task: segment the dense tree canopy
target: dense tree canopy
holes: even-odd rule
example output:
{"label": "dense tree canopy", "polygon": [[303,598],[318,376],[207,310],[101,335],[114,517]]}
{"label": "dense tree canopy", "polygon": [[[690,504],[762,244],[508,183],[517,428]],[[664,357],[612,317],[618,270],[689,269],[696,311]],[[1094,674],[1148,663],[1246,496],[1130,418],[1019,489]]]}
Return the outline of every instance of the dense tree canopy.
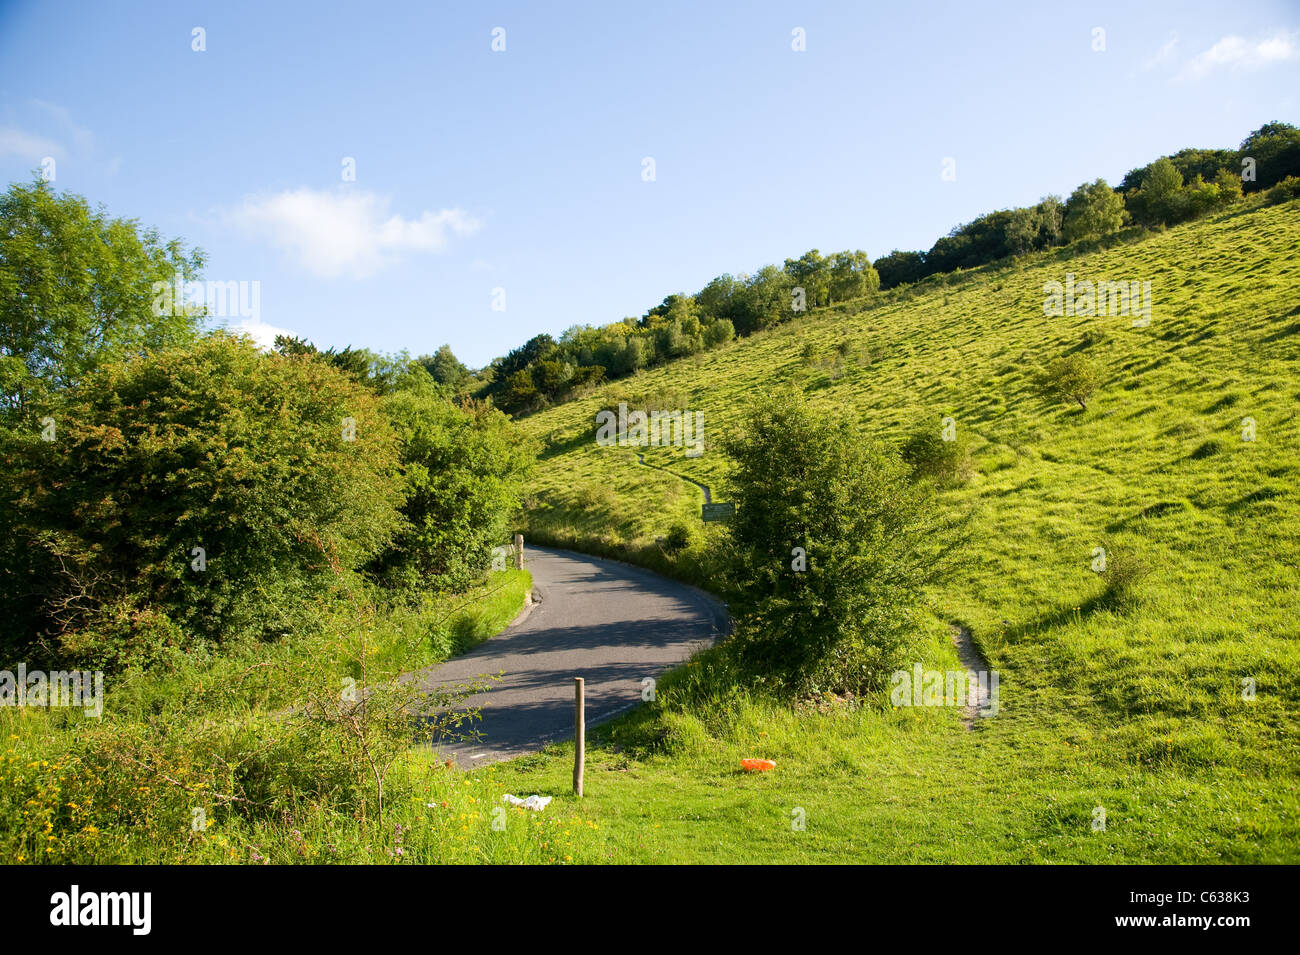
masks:
{"label": "dense tree canopy", "polygon": [[383,399],[382,410],[397,434],[400,466],[404,478],[401,510],[404,520],[391,545],[375,560],[372,570],[387,584],[417,594],[429,588],[460,590],[480,578],[490,565],[492,547],[507,539],[508,519],[517,510],[531,457],[514,424],[503,413],[486,405],[458,407],[442,399],[429,384],[401,389]]}
{"label": "dense tree canopy", "polygon": [[1126,216],[1123,198],[1111,188],[1104,179],[1099,178],[1093,182],[1080,185],[1072,194],[1066,204],[1064,222],[1064,234],[1069,241],[1105,236],[1118,231],[1123,226]]}
{"label": "dense tree canopy", "polygon": [[0,505],[2,628],[7,645],[39,639],[108,665],[174,647],[238,637],[272,637],[301,623],[312,601],[325,595],[386,546],[399,523],[400,481],[391,431],[372,392],[323,361],[261,353],[249,341],[218,335],[99,366],[70,390],[53,415],[57,429],[51,442],[27,432],[6,433],[6,498]]}
{"label": "dense tree canopy", "polygon": [[204,261],[200,252],[186,249],[179,239],[166,240],[132,220],[109,217],[103,210],[92,210],[81,196],[56,194],[48,183],[38,179],[29,185],[13,184],[0,199],[0,413],[12,421],[43,405],[50,396],[79,382],[98,365],[144,349],[175,344],[195,335],[203,311],[173,300],[176,282],[196,281]]}
{"label": "dense tree canopy", "polygon": [[1244,183],[1244,191],[1249,192],[1266,189],[1288,177],[1300,177],[1300,129],[1292,125],[1279,122],[1269,122],[1255,131],[1243,141],[1239,150],[1240,157],[1254,159],[1256,168],[1256,179]]}

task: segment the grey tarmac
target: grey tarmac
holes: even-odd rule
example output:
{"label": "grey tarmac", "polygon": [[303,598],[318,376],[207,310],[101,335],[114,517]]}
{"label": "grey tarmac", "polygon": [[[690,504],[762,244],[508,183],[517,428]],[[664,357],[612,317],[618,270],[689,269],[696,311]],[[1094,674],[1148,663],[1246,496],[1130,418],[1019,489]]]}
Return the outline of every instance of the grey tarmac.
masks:
{"label": "grey tarmac", "polygon": [[478,741],[436,742],[433,748],[465,769],[514,757],[574,736],[574,677],[584,678],[587,726],[594,726],[642,702],[644,679],[659,679],[665,671],[726,634],[730,622],[724,604],[696,588],[621,562],[557,549],[525,546],[525,565],[533,577],[533,606],[502,633],[464,655],[420,672],[416,677],[425,687],[464,684],[487,675],[502,676],[489,690],[471,697],[468,703],[481,709],[482,719],[473,725],[482,735]]}

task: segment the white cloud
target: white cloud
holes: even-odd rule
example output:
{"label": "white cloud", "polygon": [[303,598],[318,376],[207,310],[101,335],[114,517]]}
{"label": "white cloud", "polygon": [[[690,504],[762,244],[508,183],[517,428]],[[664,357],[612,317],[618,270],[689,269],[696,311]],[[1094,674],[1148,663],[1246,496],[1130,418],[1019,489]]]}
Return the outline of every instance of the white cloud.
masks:
{"label": "white cloud", "polygon": [[244,319],[236,324],[228,324],[224,325],[227,331],[236,335],[248,335],[263,351],[270,351],[273,347],[276,335],[294,336],[291,330],[271,325],[256,319]]}
{"label": "white cloud", "polygon": [[46,156],[62,159],[66,153],[56,141],[34,134],[28,133],[16,127],[0,127],[0,155],[14,155],[37,164]]}
{"label": "white cloud", "polygon": [[33,99],[30,103],[53,119],[73,141],[75,150],[81,153],[90,154],[95,152],[96,143],[94,134],[90,129],[75,122],[69,109],[60,105],[37,99]]}
{"label": "white cloud", "polygon": [[1300,32],[1277,31],[1272,35],[1256,41],[1250,41],[1235,35],[1225,36],[1208,49],[1189,59],[1173,79],[1177,82],[1199,79],[1219,69],[1237,69],[1256,70],[1278,63],[1300,58]]}
{"label": "white cloud", "polygon": [[1175,35],[1162,45],[1156,53],[1144,60],[1143,65],[1144,70],[1151,70],[1163,66],[1171,61],[1179,38]]}
{"label": "white cloud", "polygon": [[249,197],[227,215],[230,221],[247,232],[258,233],[314,274],[325,277],[345,275],[363,279],[400,260],[404,253],[437,253],[445,250],[452,235],[468,235],[477,231],[482,224],[458,208],[425,212],[413,220],[389,212],[389,198],[377,194],[353,189],[319,190],[304,188],[270,195]]}
{"label": "white cloud", "polygon": [[[43,130],[41,134],[14,126],[0,127],[0,155],[13,155],[35,164],[47,157],[53,157],[61,163],[75,162],[84,167],[101,164],[103,160],[95,135],[90,129],[77,123],[68,109],[57,104],[37,99],[27,100],[27,127]],[[106,164],[107,175],[116,175],[122,164],[121,157],[115,156]]]}

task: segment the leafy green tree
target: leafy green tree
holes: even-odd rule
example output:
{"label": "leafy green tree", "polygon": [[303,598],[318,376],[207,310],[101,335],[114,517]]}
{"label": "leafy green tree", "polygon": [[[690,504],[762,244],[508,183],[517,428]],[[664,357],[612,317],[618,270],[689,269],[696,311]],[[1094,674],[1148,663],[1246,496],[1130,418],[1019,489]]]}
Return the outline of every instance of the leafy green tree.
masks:
{"label": "leafy green tree", "polygon": [[354,581],[353,572],[384,548],[398,523],[399,483],[393,437],[372,393],[316,358],[263,354],[247,341],[218,333],[185,347],[169,347],[93,369],[54,413],[58,431],[53,442],[5,434],[19,483],[0,502],[3,542],[0,627],[10,648],[34,640],[75,660],[113,665],[144,660],[167,649],[228,640],[275,637],[306,625],[313,604]]}
{"label": "leafy green tree", "polygon": [[278,354],[291,357],[300,357],[314,355],[318,353],[313,343],[301,337],[277,334],[273,342],[273,350]]}
{"label": "leafy green tree", "polygon": [[732,321],[735,327],[739,327],[736,323],[737,296],[743,287],[743,283],[727,273],[714,279],[694,297],[703,315],[713,319],[725,318]]}
{"label": "leafy green tree", "polygon": [[411,360],[404,351],[395,355],[381,354],[366,348],[344,347],[341,351],[333,347],[321,352],[312,342],[298,337],[277,335],[274,340],[273,350],[278,354],[290,357],[309,357],[338,369],[352,379],[380,395],[387,394],[400,387],[405,379],[412,375],[427,375],[427,370],[417,361]]}
{"label": "leafy green tree", "polygon": [[1253,132],[1242,142],[1239,153],[1240,157],[1254,159],[1256,166],[1256,180],[1243,182],[1243,190],[1249,193],[1265,189],[1290,176],[1300,177],[1300,129],[1292,125],[1275,121],[1265,124]]}
{"label": "leafy green tree", "polygon": [[1218,188],[1218,201],[1221,206],[1230,205],[1241,198],[1243,193],[1242,183],[1239,175],[1229,169],[1220,169],[1214,176],[1213,181]]}
{"label": "leafy green tree", "polygon": [[800,287],[804,289],[807,308],[812,308],[826,305],[830,301],[831,267],[829,260],[822,256],[816,248],[806,253],[798,259],[786,259],[784,265],[784,271],[789,278],[791,287]]}
{"label": "leafy green tree", "polygon": [[703,346],[702,338],[699,333],[699,323],[692,318],[691,323],[694,329],[694,333],[679,320],[674,319],[655,329],[656,352],[664,360],[683,357],[698,352]]}
{"label": "leafy green tree", "polygon": [[1092,183],[1080,185],[1072,194],[1066,204],[1064,219],[1064,234],[1069,242],[1085,238],[1102,237],[1118,231],[1123,227],[1125,219],[1124,199],[1111,189],[1104,179],[1099,178]]}
{"label": "leafy green tree", "polygon": [[1210,213],[1224,204],[1218,184],[1213,182],[1207,183],[1198,175],[1181,190],[1178,199],[1178,217],[1184,219],[1194,219]]}
{"label": "leafy green tree", "polygon": [[553,400],[562,394],[573,374],[573,366],[565,362],[549,359],[545,359],[532,364],[530,371],[533,383],[539,394]]}
{"label": "leafy green tree", "polygon": [[927,272],[949,272],[961,268],[971,268],[1006,256],[1013,253],[1007,239],[1007,230],[1013,219],[1012,211],[1004,210],[981,216],[969,223],[956,227],[946,236],[937,241],[925,257]]}
{"label": "leafy green tree", "polygon": [[1038,226],[1037,217],[1033,208],[1018,208],[1013,211],[1006,227],[1006,244],[1010,253],[1019,255],[1024,254],[1034,249],[1038,239]]}
{"label": "leafy green tree", "polygon": [[731,320],[724,318],[720,318],[708,324],[705,328],[703,333],[706,347],[715,347],[732,340],[735,335],[735,330]]}
{"label": "leafy green tree", "polygon": [[861,692],[879,686],[897,663],[899,650],[913,627],[922,590],[945,544],[938,508],[932,506],[927,485],[910,482],[907,468],[896,455],[862,438],[856,427],[856,416],[830,408],[812,408],[798,391],[784,388],[754,404],[722,446],[734,465],[728,484],[737,511],[729,527],[735,558],[732,574],[744,599],[736,603],[739,624],[732,649],[748,672],[777,691],[798,694],[822,690]]}
{"label": "leafy green tree", "polygon": [[[1225,168],[1240,170],[1237,151],[1230,149],[1206,149],[1186,148],[1166,158],[1170,161],[1182,176],[1184,182],[1191,182],[1198,174],[1207,181],[1213,179],[1218,171]],[[1150,171],[1152,163],[1132,170],[1126,175],[1117,188],[1121,193],[1127,195],[1132,190],[1141,188]]]}
{"label": "leafy green tree", "polygon": [[539,401],[542,396],[535,385],[530,370],[524,369],[511,374],[505,381],[502,388],[497,392],[496,399],[501,409],[513,414],[532,410],[537,407]]}
{"label": "leafy green tree", "polygon": [[467,388],[472,378],[470,370],[456,358],[449,345],[444,344],[431,356],[425,356],[418,359],[437,383],[453,394],[460,393]]}
{"label": "leafy green tree", "polygon": [[688,327],[693,322],[697,324],[700,314],[700,307],[693,296],[682,294],[673,294],[666,297],[660,305],[650,309],[639,323],[643,327],[652,328],[675,321]]}
{"label": "leafy green tree", "polygon": [[1170,159],[1162,158],[1151,164],[1143,183],[1142,190],[1149,198],[1158,216],[1164,221],[1177,221],[1177,197],[1185,182],[1181,173]]}
{"label": "leafy green tree", "polygon": [[1039,236],[1038,247],[1046,248],[1061,244],[1063,240],[1063,228],[1065,205],[1059,196],[1053,195],[1048,195],[1041,200],[1036,207]]}
{"label": "leafy green tree", "polygon": [[927,270],[923,253],[912,251],[901,251],[896,249],[887,255],[876,260],[873,265],[880,277],[880,287],[885,290],[899,285],[913,283],[930,274]]}
{"label": "leafy green tree", "polygon": [[783,270],[773,265],[767,265],[746,279],[743,289],[734,297],[739,300],[736,327],[743,335],[772,327],[794,316],[791,279]]}
{"label": "leafy green tree", "polygon": [[863,250],[837,252],[829,258],[830,270],[828,293],[828,302],[840,302],[862,297],[878,290],[880,286],[880,276],[872,265],[868,256]]}
{"label": "leafy green tree", "polygon": [[132,220],[109,217],[103,210],[92,210],[81,196],[55,193],[48,183],[38,179],[29,185],[14,183],[0,199],[0,414],[13,423],[44,407],[48,398],[75,385],[101,364],[144,350],[182,342],[194,337],[202,320],[202,310],[175,300],[175,284],[197,280],[204,261],[199,250],[188,251],[179,239],[166,240]]}
{"label": "leafy green tree", "polygon": [[511,375],[527,368],[537,361],[553,358],[558,348],[557,344],[548,333],[535,336],[522,346],[509,352],[501,362],[498,372],[498,380],[508,380]]}
{"label": "leafy green tree", "polygon": [[627,369],[627,373],[633,373],[646,367],[653,356],[651,345],[644,336],[634,333],[628,335],[624,338],[620,357],[622,365]]}
{"label": "leafy green tree", "polygon": [[371,570],[389,586],[413,595],[429,588],[460,591],[481,578],[490,566],[493,546],[506,542],[509,522],[519,503],[524,481],[535,458],[535,448],[505,415],[485,404],[454,405],[432,388],[401,389],[383,398],[383,412],[397,434],[400,466],[404,481],[401,511],[405,520],[390,546],[373,562]]}

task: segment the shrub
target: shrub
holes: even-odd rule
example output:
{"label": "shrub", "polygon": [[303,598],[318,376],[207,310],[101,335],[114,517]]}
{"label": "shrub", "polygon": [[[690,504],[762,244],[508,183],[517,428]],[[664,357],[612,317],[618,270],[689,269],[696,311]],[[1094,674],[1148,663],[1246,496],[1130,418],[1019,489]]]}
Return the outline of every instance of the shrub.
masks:
{"label": "shrub", "polygon": [[941,423],[928,419],[914,428],[900,450],[901,459],[911,466],[913,478],[928,478],[944,484],[956,484],[968,481],[974,470],[971,458],[970,441],[964,429],[956,429],[951,440],[945,440]]}
{"label": "shrub", "polygon": [[[216,334],[188,348],[170,348],[100,368],[55,411],[56,440],[15,442],[20,491],[1,512],[8,546],[2,597],[5,642],[11,647],[35,640],[110,668],[159,650],[156,641],[275,637],[301,625],[312,603],[338,586],[387,542],[397,524],[398,480],[393,438],[373,395],[324,363],[261,353],[248,341]],[[345,417],[356,426],[351,441]]]}
{"label": "shrub", "polygon": [[401,512],[405,520],[389,546],[370,568],[389,586],[413,596],[424,588],[461,591],[484,576],[491,564],[491,548],[507,537],[509,521],[519,505],[524,480],[536,450],[519,435],[517,424],[486,404],[454,405],[433,390],[413,388],[385,397],[382,408],[398,437],[400,465],[404,480]]}
{"label": "shrub", "polygon": [[1041,394],[1049,399],[1076,402],[1086,411],[1088,399],[1093,395],[1100,383],[1100,369],[1096,363],[1083,355],[1075,353],[1054,359],[1041,369],[1036,376],[1035,383]]}
{"label": "shrub", "polygon": [[1300,197],[1300,178],[1293,176],[1288,176],[1268,189],[1265,194],[1267,203],[1271,205],[1278,204]]}
{"label": "shrub", "polygon": [[692,543],[694,536],[693,529],[683,522],[676,522],[670,528],[662,546],[665,552],[670,555],[674,555],[688,548]]}
{"label": "shrub", "polygon": [[1106,569],[1103,575],[1106,588],[1103,595],[1103,603],[1116,609],[1130,609],[1136,600],[1138,585],[1151,574],[1152,568],[1141,556],[1125,548],[1107,546],[1106,551]]}
{"label": "shrub", "polygon": [[785,694],[827,690],[859,692],[882,685],[912,627],[921,589],[937,563],[946,537],[943,521],[924,486],[909,482],[907,466],[893,453],[860,437],[850,415],[810,408],[798,393],[786,388],[754,405],[723,447],[735,464],[729,482],[737,514],[729,526],[734,558],[731,574],[742,596],[732,651],[755,681]]}
{"label": "shrub", "polygon": [[705,346],[712,348],[730,341],[735,337],[735,330],[732,322],[725,318],[720,318],[705,327],[703,332]]}
{"label": "shrub", "polygon": [[1113,335],[1108,329],[1098,326],[1094,326],[1085,330],[1079,342],[1079,349],[1099,348],[1110,345],[1113,341]]}

